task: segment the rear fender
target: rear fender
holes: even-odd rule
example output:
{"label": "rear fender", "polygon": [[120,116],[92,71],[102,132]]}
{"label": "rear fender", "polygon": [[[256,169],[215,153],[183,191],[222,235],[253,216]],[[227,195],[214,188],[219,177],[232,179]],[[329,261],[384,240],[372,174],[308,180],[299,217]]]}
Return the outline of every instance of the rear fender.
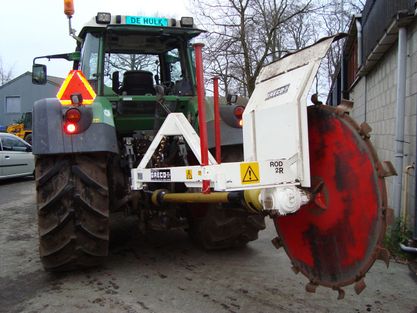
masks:
{"label": "rear fender", "polygon": [[62,106],[58,99],[53,98],[39,100],[35,102],[33,110],[33,134],[32,136],[33,154],[37,155],[50,154],[73,153],[98,152],[107,152],[118,153],[116,133],[114,126],[106,123],[93,123],[83,132],[78,134],[68,135],[63,131],[64,128],[63,115],[66,108]]}
{"label": "rear fender", "polygon": [[[239,119],[235,116],[234,111],[237,105],[229,105],[225,106],[220,106],[220,119],[221,141],[221,146],[239,145],[243,145],[243,137],[242,128],[239,124]],[[207,122],[208,141],[208,145],[209,149],[215,147],[215,134],[214,119]]]}

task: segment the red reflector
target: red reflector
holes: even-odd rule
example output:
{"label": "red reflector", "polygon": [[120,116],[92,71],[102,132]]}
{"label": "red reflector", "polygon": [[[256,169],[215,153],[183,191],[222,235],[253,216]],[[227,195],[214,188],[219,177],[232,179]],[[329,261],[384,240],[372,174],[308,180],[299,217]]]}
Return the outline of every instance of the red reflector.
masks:
{"label": "red reflector", "polygon": [[78,109],[72,108],[65,113],[65,119],[68,123],[69,122],[75,123],[80,121],[81,117],[81,113]]}
{"label": "red reflector", "polygon": [[242,119],[242,117],[245,107],[241,106],[237,106],[234,110],[234,114],[236,118],[241,119]]}
{"label": "red reflector", "polygon": [[69,134],[71,134],[75,133],[77,129],[76,124],[72,123],[68,123],[66,124],[65,125],[65,132]]}

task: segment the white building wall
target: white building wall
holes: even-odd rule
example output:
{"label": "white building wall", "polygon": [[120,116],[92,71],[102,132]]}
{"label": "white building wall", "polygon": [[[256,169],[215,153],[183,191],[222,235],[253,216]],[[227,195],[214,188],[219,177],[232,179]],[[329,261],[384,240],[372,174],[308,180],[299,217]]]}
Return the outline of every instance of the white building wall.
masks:
{"label": "white building wall", "polygon": [[[395,125],[397,82],[397,44],[396,42],[380,60],[367,76],[361,78],[353,88],[350,94],[351,98],[354,102],[354,107],[352,115],[359,123],[366,121],[372,127],[371,140],[377,151],[379,157],[381,161],[388,160],[394,164],[395,138]],[[404,167],[411,164],[416,161],[416,118],[417,96],[417,23],[413,23],[413,25],[407,29],[408,41],[406,100],[405,137],[405,144],[404,148],[405,154],[404,163]],[[403,185],[403,198],[402,202],[403,208],[407,200],[408,211],[413,222],[415,203],[415,170],[412,170],[409,179],[409,187],[407,191],[407,199],[405,200],[404,182]],[[393,177],[386,178],[388,193],[388,203],[391,208],[393,205],[392,189],[393,183]]]}

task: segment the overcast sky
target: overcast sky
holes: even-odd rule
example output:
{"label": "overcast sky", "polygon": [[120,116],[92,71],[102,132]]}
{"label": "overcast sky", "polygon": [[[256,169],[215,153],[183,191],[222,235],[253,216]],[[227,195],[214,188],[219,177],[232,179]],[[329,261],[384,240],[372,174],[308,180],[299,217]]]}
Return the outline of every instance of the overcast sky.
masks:
{"label": "overcast sky", "polygon": [[[9,0],[4,2],[0,11],[0,57],[6,70],[12,68],[14,78],[27,71],[31,71],[32,62],[34,57],[43,55],[70,52],[75,49],[75,40],[68,35],[68,21],[63,12],[63,0]],[[139,15],[173,17],[190,16],[188,9],[188,0],[74,0],[75,13],[71,23],[78,33],[86,22],[99,12],[109,12],[113,14],[130,15]],[[72,66],[68,61],[53,60],[46,63],[48,67],[48,74],[56,76],[65,77]]]}

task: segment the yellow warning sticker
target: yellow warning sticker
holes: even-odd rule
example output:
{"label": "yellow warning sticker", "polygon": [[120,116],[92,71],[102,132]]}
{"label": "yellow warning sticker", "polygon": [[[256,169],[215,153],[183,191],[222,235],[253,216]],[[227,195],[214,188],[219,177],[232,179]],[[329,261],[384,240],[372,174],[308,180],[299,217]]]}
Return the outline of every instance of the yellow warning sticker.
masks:
{"label": "yellow warning sticker", "polygon": [[186,169],[186,179],[188,180],[192,180],[193,178],[192,173],[192,169]]}
{"label": "yellow warning sticker", "polygon": [[260,182],[259,167],[259,166],[258,162],[250,162],[248,163],[241,163],[240,166],[240,171],[241,183],[244,184],[255,184]]}

